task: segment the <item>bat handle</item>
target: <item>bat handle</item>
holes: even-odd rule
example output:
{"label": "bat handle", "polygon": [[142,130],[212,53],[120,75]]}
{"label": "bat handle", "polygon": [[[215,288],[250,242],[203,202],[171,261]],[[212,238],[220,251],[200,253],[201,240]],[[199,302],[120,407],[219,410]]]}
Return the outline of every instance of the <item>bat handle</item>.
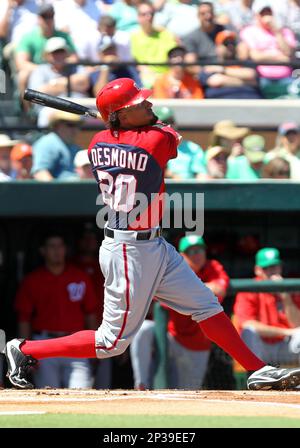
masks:
{"label": "bat handle", "polygon": [[86,116],[90,116],[94,118],[96,118],[102,120],[101,114],[100,113],[93,110],[89,110],[87,111],[86,111],[84,115]]}

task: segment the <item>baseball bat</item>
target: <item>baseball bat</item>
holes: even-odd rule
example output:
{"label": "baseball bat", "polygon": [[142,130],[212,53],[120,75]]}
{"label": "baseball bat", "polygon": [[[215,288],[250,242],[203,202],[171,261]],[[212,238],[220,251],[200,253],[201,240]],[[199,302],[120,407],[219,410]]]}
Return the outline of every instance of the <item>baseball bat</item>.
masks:
{"label": "baseball bat", "polygon": [[94,118],[102,118],[99,112],[90,109],[84,106],[62,98],[52,95],[47,94],[34,90],[30,89],[26,89],[23,98],[28,101],[44,106],[76,114],[81,115],[86,115],[90,116]]}

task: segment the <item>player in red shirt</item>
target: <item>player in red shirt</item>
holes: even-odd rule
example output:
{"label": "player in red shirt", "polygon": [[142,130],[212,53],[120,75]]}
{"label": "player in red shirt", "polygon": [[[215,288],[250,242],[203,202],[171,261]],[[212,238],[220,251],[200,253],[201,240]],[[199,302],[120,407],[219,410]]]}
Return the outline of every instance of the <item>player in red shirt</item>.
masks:
{"label": "player in red shirt", "polygon": [[[242,292],[237,294],[234,306],[234,319],[238,329],[242,337],[250,348],[262,359],[266,362],[276,364],[280,363],[289,364],[299,364],[300,342],[300,294],[278,293],[251,293]],[[255,258],[255,265],[254,269],[257,281],[264,280],[271,280],[276,281],[282,279],[282,262],[279,251],[275,248],[263,248],[258,251]]]}
{"label": "player in red shirt", "polygon": [[[197,235],[189,235],[180,239],[178,248],[180,253],[195,273],[212,291],[218,298],[219,302],[222,303],[229,285],[229,278],[220,262],[212,259],[208,260],[206,254],[206,245],[203,238]],[[191,350],[208,350],[211,346],[211,342],[203,333],[198,323],[192,320],[189,316],[185,316],[169,308],[169,319],[168,330],[173,337],[182,345]]]}
{"label": "player in red shirt", "polygon": [[[42,340],[52,338],[58,338],[88,328],[97,328],[98,302],[90,279],[82,270],[71,264],[66,263],[66,246],[62,236],[55,233],[49,233],[44,239],[40,251],[44,259],[44,265],[27,275],[23,280],[17,292],[15,306],[18,316],[19,333],[21,337]],[[34,373],[34,382],[37,387],[42,388],[47,386],[54,387],[86,388],[91,386],[91,375],[88,360],[84,359],[80,360],[72,357],[68,358],[54,358],[41,360],[37,369]]]}
{"label": "player in red shirt", "polygon": [[[168,361],[169,387],[179,389],[199,389],[202,385],[207,368],[211,345],[211,341],[205,336],[199,324],[192,320],[190,316],[186,316],[166,307],[168,311]],[[222,265],[216,260],[208,260],[206,254],[206,246],[203,238],[197,235],[188,235],[179,240],[179,251],[194,272],[214,293],[221,303],[225,297],[229,282],[229,278]],[[135,388],[141,390],[151,388],[153,379],[154,368],[153,364],[154,330],[155,322],[146,319],[141,328],[133,340],[130,349],[135,384]]]}
{"label": "player in red shirt", "polygon": [[[154,296],[173,309],[183,314],[189,315],[197,322],[208,337],[239,362],[245,369],[255,371],[248,380],[248,387],[258,389],[265,387],[280,389],[290,388],[300,384],[300,369],[278,369],[267,365],[252,352],[241,339],[215,295],[194,273],[176,250],[161,235],[160,223],[163,211],[161,193],[165,191],[164,172],[168,160],[176,157],[180,136],[169,126],[157,122],[151,103],[148,99],[152,92],[146,89],[139,89],[132,79],[121,78],[107,84],[97,95],[96,105],[108,129],[97,133],[89,145],[89,159],[109,216],[104,231],[105,236],[100,249],[100,265],[105,278],[105,300],[102,324],[97,331],[85,330],[61,338],[39,341],[13,339],[3,347],[8,365],[8,376],[12,384],[19,388],[32,388],[27,378],[27,370],[36,360],[53,357],[106,358],[124,353],[142,324]],[[0,340],[0,350],[4,342]]]}

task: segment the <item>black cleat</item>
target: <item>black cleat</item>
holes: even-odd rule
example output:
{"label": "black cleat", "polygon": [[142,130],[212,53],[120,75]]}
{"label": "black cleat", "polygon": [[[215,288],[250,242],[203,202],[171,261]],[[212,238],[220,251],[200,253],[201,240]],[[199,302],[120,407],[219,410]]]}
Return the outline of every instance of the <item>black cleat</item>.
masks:
{"label": "black cleat", "polygon": [[7,343],[4,352],[6,356],[8,367],[7,376],[12,384],[16,387],[20,389],[33,389],[34,385],[28,381],[26,377],[28,373],[29,368],[37,364],[37,360],[32,357],[28,355],[24,355],[20,349],[20,346],[24,339],[13,339]]}
{"label": "black cleat", "polygon": [[250,375],[247,381],[247,385],[248,389],[253,390],[291,390],[296,388],[300,383],[300,368],[278,368],[267,365],[262,368],[256,371]]}

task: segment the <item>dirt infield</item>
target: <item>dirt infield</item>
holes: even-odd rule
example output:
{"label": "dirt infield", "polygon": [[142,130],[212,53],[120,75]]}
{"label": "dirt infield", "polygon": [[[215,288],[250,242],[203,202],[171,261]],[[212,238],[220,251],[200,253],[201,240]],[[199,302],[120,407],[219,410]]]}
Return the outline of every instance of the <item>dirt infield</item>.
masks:
{"label": "dirt infield", "polygon": [[145,415],[204,415],[213,416],[217,415],[236,416],[270,416],[300,418],[300,391],[290,392],[216,391],[198,391],[160,390],[143,392],[128,390],[108,390],[104,391],[88,390],[50,389],[27,391],[21,391],[10,389],[2,389],[0,393],[0,415],[30,413],[62,413],[75,414],[79,413],[112,415],[116,414]]}

